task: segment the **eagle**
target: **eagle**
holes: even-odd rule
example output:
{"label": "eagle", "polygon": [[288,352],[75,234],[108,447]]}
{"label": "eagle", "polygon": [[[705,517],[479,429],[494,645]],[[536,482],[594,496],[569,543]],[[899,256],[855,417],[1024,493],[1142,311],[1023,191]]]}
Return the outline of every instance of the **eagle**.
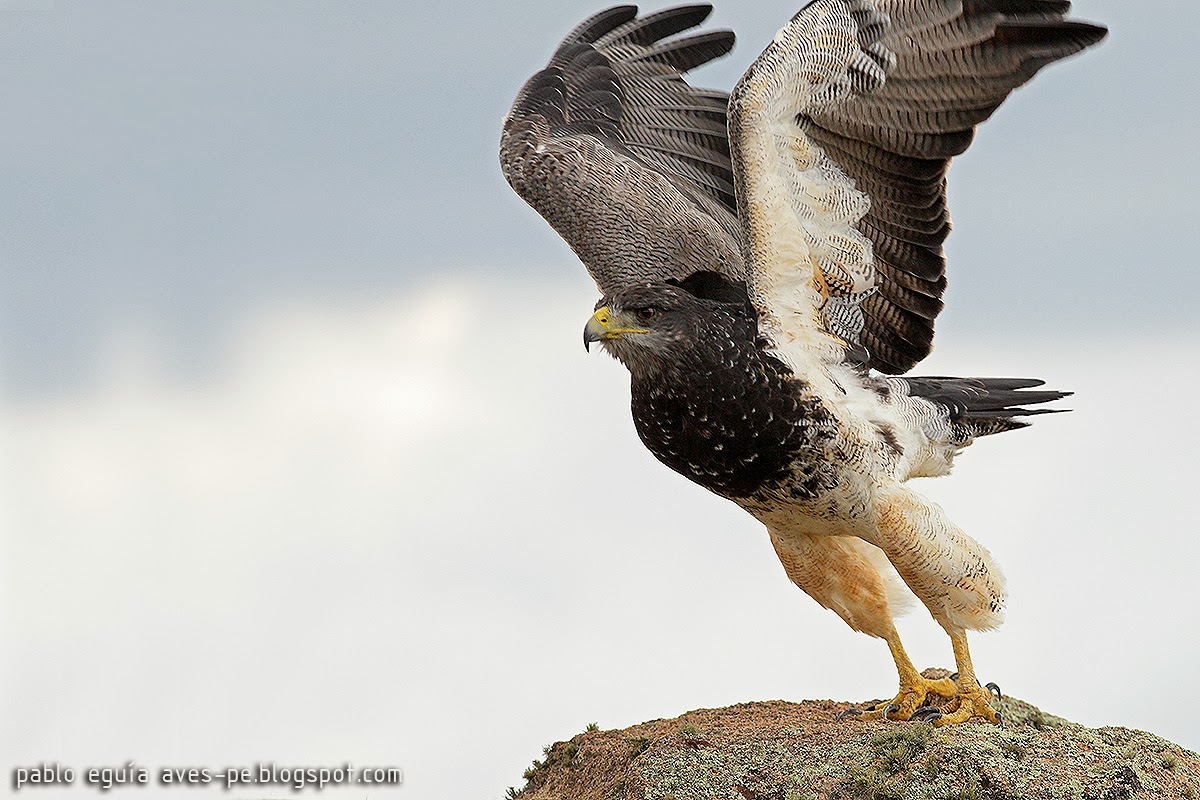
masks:
{"label": "eagle", "polygon": [[[993,629],[1002,622],[1006,582],[991,553],[952,522],[941,508],[905,485],[913,477],[947,475],[957,454],[978,437],[1025,427],[1028,417],[1058,409],[1032,407],[1068,396],[1035,379],[902,376],[929,354],[946,281],[943,243],[950,229],[945,182],[950,159],[968,149],[977,125],[1044,66],[1090,47],[1107,35],[1103,26],[1067,18],[1067,0],[814,0],[790,19],[729,93],[689,86],[683,74],[732,50],[732,31],[691,32],[713,11],[710,5],[686,5],[639,16],[636,6],[609,7],[576,26],[519,92],[503,126],[499,160],[508,183],[570,244],[603,295],[584,330],[585,347],[596,341],[630,370],[633,423],[642,442],[666,466],[739,505],[763,523],[789,580],[856,630],[886,642],[899,674],[899,689],[892,700],[849,712],[860,719],[925,720],[939,727],[976,718],[1001,724],[990,685],[981,687],[968,652],[967,632]],[[914,594],[950,638],[958,673],[934,680],[917,672],[892,622]]]}

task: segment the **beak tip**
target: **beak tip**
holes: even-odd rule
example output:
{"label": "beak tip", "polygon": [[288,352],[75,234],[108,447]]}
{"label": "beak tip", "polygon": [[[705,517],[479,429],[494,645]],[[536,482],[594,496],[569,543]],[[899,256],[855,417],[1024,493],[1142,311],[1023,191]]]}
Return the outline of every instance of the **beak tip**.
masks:
{"label": "beak tip", "polygon": [[583,339],[585,350],[590,353],[590,344],[599,341],[609,338],[609,327],[608,308],[604,307],[597,310],[585,327],[583,333]]}

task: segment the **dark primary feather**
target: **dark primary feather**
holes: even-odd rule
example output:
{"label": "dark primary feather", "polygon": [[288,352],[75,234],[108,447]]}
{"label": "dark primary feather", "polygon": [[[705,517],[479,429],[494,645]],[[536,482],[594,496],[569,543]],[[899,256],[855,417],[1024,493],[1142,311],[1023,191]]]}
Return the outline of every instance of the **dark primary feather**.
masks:
{"label": "dark primary feather", "polygon": [[587,40],[601,47],[608,48],[623,44],[633,44],[646,47],[654,45],[662,40],[701,24],[712,13],[712,7],[708,5],[693,5],[691,6],[675,7],[648,14],[637,19],[637,6],[623,6],[622,10],[624,18],[620,25],[610,28],[605,32]]}
{"label": "dark primary feather", "polygon": [[596,13],[582,22],[565,35],[561,43],[560,48],[570,43],[593,43],[602,36],[612,31],[635,17],[638,9],[636,5],[622,5],[612,7]]}

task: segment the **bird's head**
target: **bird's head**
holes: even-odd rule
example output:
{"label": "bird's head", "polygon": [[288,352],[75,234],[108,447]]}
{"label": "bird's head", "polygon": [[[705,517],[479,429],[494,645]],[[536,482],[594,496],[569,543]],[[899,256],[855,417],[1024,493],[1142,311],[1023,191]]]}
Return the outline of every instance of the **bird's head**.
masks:
{"label": "bird's head", "polygon": [[753,335],[752,330],[745,330],[747,323],[744,286],[727,281],[721,290],[736,293],[729,296],[712,297],[707,284],[697,290],[697,282],[690,280],[677,283],[650,283],[636,286],[602,298],[584,330],[584,345],[590,349],[591,342],[599,342],[606,351],[627,366],[635,377],[655,373],[666,367],[687,369],[698,349],[716,344],[725,337]]}

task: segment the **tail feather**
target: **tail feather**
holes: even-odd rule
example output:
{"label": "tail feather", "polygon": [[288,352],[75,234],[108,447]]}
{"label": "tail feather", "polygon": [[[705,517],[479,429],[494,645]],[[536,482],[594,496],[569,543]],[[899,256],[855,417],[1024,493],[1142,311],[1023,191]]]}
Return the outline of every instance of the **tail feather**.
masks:
{"label": "tail feather", "polygon": [[907,384],[910,396],[922,398],[946,409],[952,427],[957,429],[960,436],[971,438],[1026,427],[1029,423],[1016,418],[1051,413],[1060,413],[1069,409],[1032,409],[1025,407],[1055,401],[1071,396],[1071,392],[1051,390],[1028,391],[1044,385],[1043,380],[1020,378],[964,378],[930,376],[926,377],[906,377],[901,379]]}

